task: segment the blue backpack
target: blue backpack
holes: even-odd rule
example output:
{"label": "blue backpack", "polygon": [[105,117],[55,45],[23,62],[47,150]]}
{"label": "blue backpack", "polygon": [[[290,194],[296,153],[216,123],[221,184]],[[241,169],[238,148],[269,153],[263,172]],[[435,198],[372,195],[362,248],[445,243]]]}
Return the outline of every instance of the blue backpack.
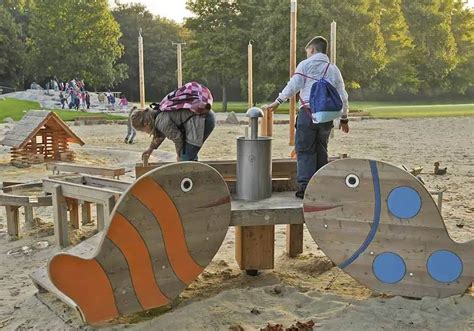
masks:
{"label": "blue backpack", "polygon": [[310,97],[310,106],[313,122],[318,123],[323,123],[332,121],[340,117],[343,106],[342,100],[336,88],[328,81],[325,78],[330,65],[330,62],[326,68],[322,78],[316,81],[311,88]]}

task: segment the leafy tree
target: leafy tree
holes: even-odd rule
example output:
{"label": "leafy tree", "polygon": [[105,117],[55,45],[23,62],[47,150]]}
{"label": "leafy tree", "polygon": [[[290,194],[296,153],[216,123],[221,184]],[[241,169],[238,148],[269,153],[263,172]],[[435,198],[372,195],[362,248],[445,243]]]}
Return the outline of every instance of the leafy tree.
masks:
{"label": "leafy tree", "polygon": [[403,0],[402,5],[403,11],[408,23],[410,32],[413,37],[415,44],[415,50],[413,55],[413,59],[417,69],[417,76],[421,83],[421,89],[428,95],[432,95],[448,87],[449,82],[445,79],[451,71],[456,67],[458,60],[456,57],[457,50],[455,40],[451,30],[451,12],[453,8],[452,1],[440,0],[424,1],[426,0]]}
{"label": "leafy tree", "polygon": [[401,7],[401,0],[380,0],[380,8],[376,9],[381,11],[380,24],[387,52],[387,58],[388,62],[384,68],[378,73],[373,82],[372,86],[376,91],[393,95],[398,92],[403,92],[416,93],[418,90],[419,82],[417,78],[417,74],[412,60],[414,45],[408,30],[408,26],[403,14]]}
{"label": "leafy tree", "polygon": [[451,86],[451,91],[457,94],[464,94],[470,87],[474,86],[474,11],[466,7],[466,1],[456,0],[454,2],[454,9],[452,12],[452,30],[457,46],[457,58],[459,62],[455,69],[447,76]]}
{"label": "leafy tree", "polygon": [[[143,5],[137,4],[127,5],[123,4],[119,4],[117,8],[113,10],[113,14],[118,23],[123,34],[119,41],[125,46],[125,51],[123,56],[119,62],[128,65],[128,79],[122,82],[118,87],[121,91],[126,91],[131,99],[139,100],[139,92],[138,33],[141,28],[144,41],[144,56],[145,78],[146,96],[148,100],[160,101],[164,95],[175,88],[177,84],[176,75],[176,49],[171,43],[183,40],[182,29],[179,25],[169,20],[162,18],[153,16]],[[182,51],[186,52],[186,48]]]}
{"label": "leafy tree", "polygon": [[238,2],[225,0],[187,0],[187,8],[196,15],[186,21],[185,26],[192,33],[185,57],[187,75],[191,78],[207,82],[217,79],[222,90],[224,111],[227,111],[227,89],[231,81],[237,77],[242,77],[245,71],[247,60],[246,54],[248,39],[243,31],[240,21],[242,17]]}
{"label": "leafy tree", "polygon": [[22,80],[22,70],[24,55],[24,49],[20,34],[21,30],[20,25],[15,22],[13,17],[8,10],[1,6],[0,7],[0,33],[0,85],[4,85],[18,87]]}
{"label": "leafy tree", "polygon": [[123,80],[125,76],[126,65],[117,65],[117,61],[123,53],[123,48],[118,41],[121,34],[119,26],[113,17],[109,9],[107,0],[88,1],[84,0],[50,0],[48,1],[34,1],[31,11],[31,20],[28,43],[30,49],[29,56],[30,60],[28,66],[31,74],[39,78],[54,76],[66,80],[76,77],[84,79],[89,86],[100,87],[112,86]]}

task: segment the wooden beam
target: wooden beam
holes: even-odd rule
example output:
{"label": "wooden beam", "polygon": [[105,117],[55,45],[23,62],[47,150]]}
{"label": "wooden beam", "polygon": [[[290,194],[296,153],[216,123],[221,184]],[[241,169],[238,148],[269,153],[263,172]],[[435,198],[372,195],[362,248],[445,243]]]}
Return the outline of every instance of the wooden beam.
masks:
{"label": "wooden beam", "polygon": [[67,203],[69,214],[69,218],[71,222],[72,227],[75,229],[80,229],[79,214],[79,204],[78,200],[74,199],[67,198]]}
{"label": "wooden beam", "polygon": [[20,234],[19,221],[19,214],[18,207],[12,206],[5,206],[6,210],[7,223],[7,227],[8,235],[14,238],[18,238]]}
{"label": "wooden beam", "polygon": [[241,270],[247,270],[247,272],[251,272],[259,270],[274,269],[274,226],[253,226],[251,227],[236,227],[235,258]]}
{"label": "wooden beam", "polygon": [[[291,224],[286,227],[287,234],[286,232],[286,248],[288,256],[293,258],[303,253],[303,245],[304,235],[303,237],[304,228],[303,224]],[[302,208],[301,210],[302,214],[303,212]]]}
{"label": "wooden beam", "polygon": [[[294,74],[296,70],[297,54],[297,0],[290,0],[291,7],[290,22],[290,68],[289,73],[290,79]],[[289,134],[289,145],[294,147],[295,141],[295,132],[296,108],[296,97],[290,98],[290,108],[289,115],[290,113]]]}
{"label": "wooden beam", "polygon": [[67,211],[67,207],[66,200],[62,192],[61,185],[55,184],[52,189],[53,201],[54,223],[54,230],[56,242],[60,248],[64,248],[69,246],[68,230]]}
{"label": "wooden beam", "polygon": [[110,216],[115,205],[115,200],[116,202],[115,196],[111,196],[102,204],[97,204],[97,225],[98,231],[100,231],[104,230],[110,220]]}
{"label": "wooden beam", "polygon": [[31,206],[26,206],[24,207],[25,219],[25,226],[30,229],[34,227],[34,216],[33,207]]}
{"label": "wooden beam", "polygon": [[92,222],[91,211],[91,204],[92,203],[83,201],[81,204],[81,211],[82,221],[82,225],[85,225]]}
{"label": "wooden beam", "polygon": [[62,190],[62,194],[66,197],[85,201],[97,203],[101,204],[108,200],[110,196],[120,195],[123,193],[122,191],[112,190],[101,188],[91,187],[60,181],[47,179],[43,180],[44,186],[44,191],[48,193],[53,193],[55,185],[60,185]]}
{"label": "wooden beam", "polygon": [[48,163],[46,165],[47,170],[52,170],[54,175],[56,172],[57,174],[61,171],[77,173],[81,173],[85,174],[103,176],[107,176],[115,178],[121,176],[125,174],[125,168],[117,168],[97,167],[86,165],[82,165],[54,162]]}

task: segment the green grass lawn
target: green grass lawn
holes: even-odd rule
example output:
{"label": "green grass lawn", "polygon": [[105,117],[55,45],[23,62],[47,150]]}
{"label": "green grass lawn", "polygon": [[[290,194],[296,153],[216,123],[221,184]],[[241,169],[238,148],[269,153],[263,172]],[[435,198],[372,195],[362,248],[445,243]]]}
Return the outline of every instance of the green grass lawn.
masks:
{"label": "green grass lawn", "polygon": [[[0,123],[4,121],[4,119],[9,117],[16,121],[20,120],[24,116],[28,110],[37,110],[41,109],[40,104],[36,102],[20,100],[16,99],[7,98],[4,100],[0,100]],[[115,115],[93,113],[89,113],[57,109],[59,110],[52,110],[64,120],[67,121],[72,121],[76,118],[80,117],[101,116],[105,116],[107,120],[119,120],[124,118],[123,116]]]}
{"label": "green grass lawn", "polygon": [[[474,104],[431,104],[416,102],[357,102],[350,102],[350,109],[368,112],[374,117],[379,118],[410,118],[441,117],[474,116]],[[228,111],[233,111],[237,113],[244,113],[247,109],[247,103],[243,102],[229,102]],[[284,114],[289,112],[289,103],[285,103],[278,108],[277,113]],[[222,112],[222,102],[215,102],[213,108],[216,112]],[[258,104],[259,107],[264,104]]]}
{"label": "green grass lawn", "polygon": [[[369,112],[374,118],[415,118],[438,117],[447,117],[474,116],[474,104],[431,104],[416,102],[350,102],[350,108],[356,110],[361,110],[365,112]],[[15,120],[20,120],[28,110],[41,109],[40,105],[36,102],[26,101],[8,98],[0,102],[0,122],[9,117]],[[123,119],[124,117],[117,115],[90,113],[81,112],[66,110],[54,110],[64,121],[71,121],[78,117],[97,116],[104,116],[109,120]],[[248,107],[246,102],[230,102],[228,106],[228,112],[233,111],[237,113],[245,113]],[[276,112],[282,114],[288,113],[289,109],[289,103],[284,103]],[[213,108],[216,112],[222,112],[222,102],[215,102]],[[264,104],[256,104],[260,107]]]}

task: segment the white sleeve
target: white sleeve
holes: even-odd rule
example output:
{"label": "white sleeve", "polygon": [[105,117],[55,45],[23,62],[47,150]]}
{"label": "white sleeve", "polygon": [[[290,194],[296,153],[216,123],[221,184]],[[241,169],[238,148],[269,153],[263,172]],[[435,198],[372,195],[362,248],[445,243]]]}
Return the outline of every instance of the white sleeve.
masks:
{"label": "white sleeve", "polygon": [[280,104],[284,103],[290,98],[294,96],[301,90],[304,88],[306,78],[299,74],[304,74],[304,66],[302,61],[298,66],[295,73],[285,87],[276,100]]}
{"label": "white sleeve", "polygon": [[340,96],[343,103],[343,107],[342,118],[347,118],[348,114],[349,108],[348,94],[345,88],[345,84],[342,75],[340,71],[337,67],[335,67],[336,71],[335,87],[337,90]]}

